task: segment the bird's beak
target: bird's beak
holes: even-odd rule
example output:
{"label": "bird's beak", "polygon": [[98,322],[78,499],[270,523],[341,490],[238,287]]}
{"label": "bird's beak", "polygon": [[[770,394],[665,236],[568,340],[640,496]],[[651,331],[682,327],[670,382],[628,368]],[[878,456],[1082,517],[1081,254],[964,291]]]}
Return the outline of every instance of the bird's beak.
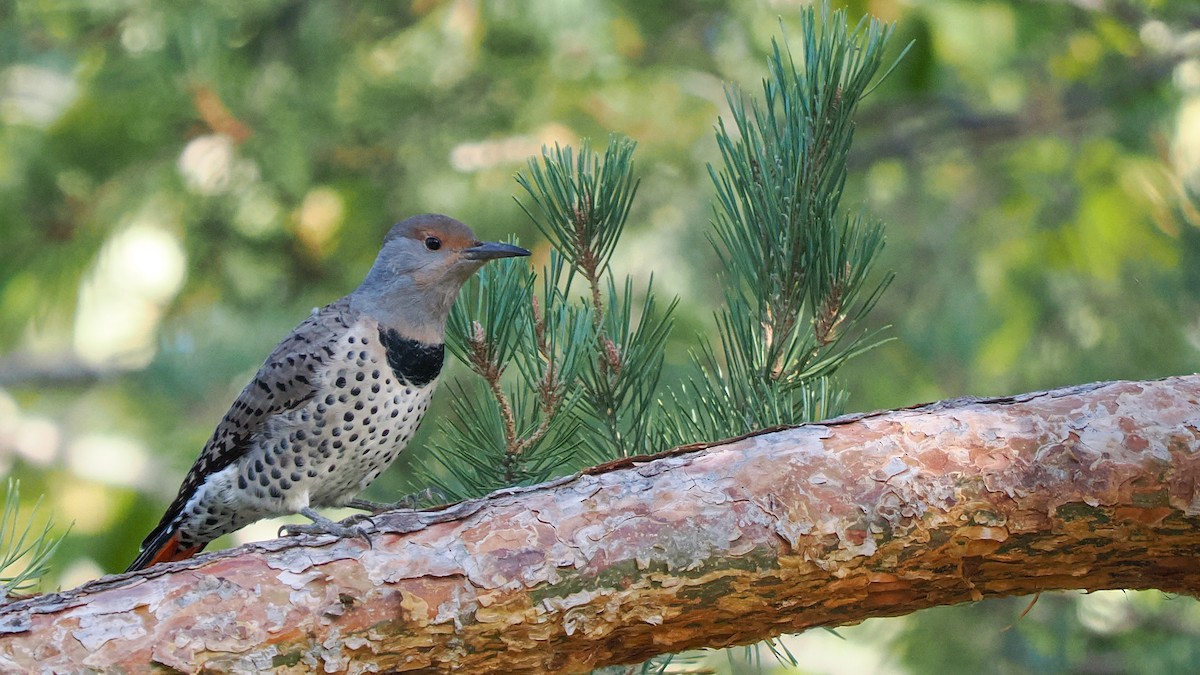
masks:
{"label": "bird's beak", "polygon": [[522,256],[530,256],[530,250],[509,244],[497,242],[483,242],[463,250],[463,257],[468,260],[479,261],[485,261],[500,258]]}

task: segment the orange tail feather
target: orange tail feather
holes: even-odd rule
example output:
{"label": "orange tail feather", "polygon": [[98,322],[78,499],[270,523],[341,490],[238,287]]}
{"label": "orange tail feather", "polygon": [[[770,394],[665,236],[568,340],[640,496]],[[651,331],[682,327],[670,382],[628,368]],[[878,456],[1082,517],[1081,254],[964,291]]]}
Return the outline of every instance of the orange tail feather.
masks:
{"label": "orange tail feather", "polygon": [[150,566],[164,562],[170,562],[184,560],[193,556],[201,550],[204,546],[181,547],[180,542],[180,536],[177,531],[171,533],[166,538],[158,537],[146,545],[135,560],[126,571],[140,570]]}

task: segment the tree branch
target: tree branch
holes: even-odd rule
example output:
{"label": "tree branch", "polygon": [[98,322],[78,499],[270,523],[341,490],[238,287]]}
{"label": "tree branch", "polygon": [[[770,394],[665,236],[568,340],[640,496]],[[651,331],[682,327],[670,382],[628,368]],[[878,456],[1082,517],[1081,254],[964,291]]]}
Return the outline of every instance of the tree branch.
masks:
{"label": "tree branch", "polygon": [[1200,593],[1200,375],[1149,382],[1114,382],[990,400],[956,400],[905,410],[852,416],[650,458],[632,458],[542,486],[510,490],[438,511],[394,513],[376,518],[373,549],[356,539],[290,538],[195,558],[0,607],[0,671],[145,670],[155,663],[184,672],[279,669],[501,672],[574,672],[694,647],[740,644],[815,626],[841,625],[936,605],[1055,589],[1153,588],[1188,594]]}

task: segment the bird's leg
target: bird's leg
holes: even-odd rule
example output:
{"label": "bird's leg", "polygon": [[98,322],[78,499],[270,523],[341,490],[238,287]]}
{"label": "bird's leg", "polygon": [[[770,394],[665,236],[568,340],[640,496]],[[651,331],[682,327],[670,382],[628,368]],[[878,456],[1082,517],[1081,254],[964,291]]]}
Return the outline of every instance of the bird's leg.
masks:
{"label": "bird's leg", "polygon": [[282,537],[285,531],[287,535],[308,534],[312,535],[329,534],[342,538],[357,537],[364,539],[370,547],[371,541],[368,535],[364,530],[333,521],[319,513],[310,507],[301,508],[299,513],[314,521],[309,525],[299,524],[288,524],[281,527],[279,532]]}
{"label": "bird's leg", "polygon": [[396,502],[386,503],[378,502],[362,499],[354,499],[346,503],[347,507],[363,510],[375,515],[388,511],[397,510],[409,510],[414,509],[423,501],[447,501],[446,495],[435,487],[428,487],[423,490],[403,497]]}

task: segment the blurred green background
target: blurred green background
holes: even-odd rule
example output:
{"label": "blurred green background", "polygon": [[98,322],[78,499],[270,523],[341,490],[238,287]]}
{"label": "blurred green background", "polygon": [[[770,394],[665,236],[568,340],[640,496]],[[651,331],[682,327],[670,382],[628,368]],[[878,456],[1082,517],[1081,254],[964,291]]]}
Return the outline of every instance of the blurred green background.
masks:
{"label": "blurred green background", "polygon": [[[795,24],[797,3],[788,1],[472,0],[359,3],[259,0],[159,4],[131,0],[14,0],[0,6],[0,472],[21,478],[24,498],[42,494],[59,530],[73,522],[47,587],[71,586],[127,565],[221,415],[272,346],[308,312],[357,286],[389,224],[415,212],[448,212],[490,239],[515,233],[543,259],[547,248],[513,200],[514,174],[542,145],[624,133],[636,140],[642,184],[617,268],[682,299],[671,360],[682,365],[694,333],[710,330],[719,292],[709,271],[715,259],[706,240],[712,194],[705,164],[718,158],[711,128],[724,110],[723,85],[758,90],[771,38]],[[852,18],[867,12],[898,24],[893,51],[916,42],[893,76],[863,104],[846,201],[888,223],[883,265],[898,275],[870,320],[897,338],[842,370],[854,410],[899,406],[953,396],[1011,393],[1112,378],[1150,378],[1196,371],[1200,348],[1200,5],[1189,0],[1041,1],[878,0],[849,3]],[[787,641],[806,673],[1036,673],[1194,672],[1200,669],[1200,606],[1190,598],[1116,592],[1047,595],[1022,619],[1023,598],[932,610],[839,630],[845,641],[819,630]],[[398,464],[367,495],[381,500],[414,490]],[[710,657],[709,665],[724,672],[748,669],[740,654]],[[250,527],[225,544],[271,537],[279,524]]]}

